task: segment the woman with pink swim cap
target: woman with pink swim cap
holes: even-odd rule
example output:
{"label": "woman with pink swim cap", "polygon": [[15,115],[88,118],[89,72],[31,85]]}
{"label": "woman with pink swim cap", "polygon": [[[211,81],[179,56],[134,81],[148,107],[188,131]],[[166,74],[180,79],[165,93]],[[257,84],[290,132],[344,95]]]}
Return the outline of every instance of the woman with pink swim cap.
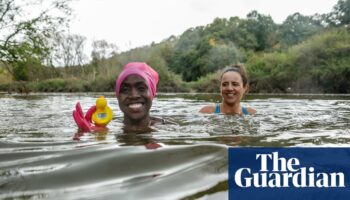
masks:
{"label": "woman with pink swim cap", "polygon": [[[115,89],[120,108],[124,115],[123,123],[124,123],[124,132],[150,132],[150,126],[156,123],[164,123],[164,120],[159,118],[151,117],[149,112],[152,105],[152,101],[156,94],[157,85],[159,78],[157,72],[145,63],[139,62],[131,62],[124,66],[116,81],[116,87]],[[98,130],[101,128],[91,125],[91,114],[95,111],[96,107],[92,106],[84,117],[79,103],[77,103],[76,109],[72,114],[79,129],[85,132]]]}
{"label": "woman with pink swim cap", "polygon": [[121,110],[124,114],[124,118],[123,122],[125,126],[123,131],[143,131],[147,128],[155,123],[160,122],[164,123],[164,120],[150,116],[149,112],[152,105],[152,101],[156,94],[156,87],[159,79],[158,77],[158,73],[145,63],[136,62],[132,62],[124,66],[123,71],[119,75],[116,82],[116,94],[119,104]]}

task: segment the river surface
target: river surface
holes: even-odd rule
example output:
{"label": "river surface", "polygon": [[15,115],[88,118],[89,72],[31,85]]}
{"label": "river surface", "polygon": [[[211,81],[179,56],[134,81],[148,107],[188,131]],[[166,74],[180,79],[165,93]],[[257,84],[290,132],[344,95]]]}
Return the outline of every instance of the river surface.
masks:
{"label": "river surface", "polygon": [[[220,96],[213,94],[160,94],[154,99],[151,114],[176,122],[176,124],[156,125],[153,132],[144,134],[123,134],[122,116],[116,99],[112,93],[77,93],[73,94],[40,93],[27,95],[11,94],[0,94],[0,199],[151,199],[228,199],[227,148],[240,146],[273,147],[308,146],[329,147],[350,146],[350,95],[249,95],[241,104],[251,106],[258,111],[256,115],[247,117],[199,114],[198,110],[203,106],[220,100]],[[86,133],[73,140],[78,131],[72,117],[72,110],[78,100],[81,104],[85,112],[100,95],[105,95],[115,115],[113,121],[108,125],[109,130],[103,133]]]}

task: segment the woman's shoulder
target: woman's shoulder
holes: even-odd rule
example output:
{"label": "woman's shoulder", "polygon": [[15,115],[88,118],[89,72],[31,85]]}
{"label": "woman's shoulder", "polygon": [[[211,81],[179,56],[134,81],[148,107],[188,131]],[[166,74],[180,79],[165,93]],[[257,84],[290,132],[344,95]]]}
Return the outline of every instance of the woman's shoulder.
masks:
{"label": "woman's shoulder", "polygon": [[208,105],[203,107],[198,111],[201,113],[206,113],[210,114],[215,112],[215,105]]}
{"label": "woman's shoulder", "polygon": [[247,110],[250,115],[252,115],[256,113],[257,112],[254,108],[250,107],[247,107]]}

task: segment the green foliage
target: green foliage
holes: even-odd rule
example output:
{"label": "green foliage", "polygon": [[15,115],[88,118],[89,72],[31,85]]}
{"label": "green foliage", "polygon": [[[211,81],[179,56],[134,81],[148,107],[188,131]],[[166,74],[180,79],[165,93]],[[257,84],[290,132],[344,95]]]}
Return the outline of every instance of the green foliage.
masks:
{"label": "green foliage", "polygon": [[41,92],[37,90],[38,84],[37,82],[21,81],[15,81],[17,82],[6,83],[0,84],[0,91],[5,91],[11,94],[12,93],[28,94],[32,92]]}
{"label": "green foliage", "polygon": [[245,20],[240,19],[237,17],[231,17],[228,21],[224,36],[222,40],[231,42],[236,45],[236,46],[246,50],[252,49],[254,50],[258,48],[258,44],[257,39],[254,34],[254,33],[248,31],[246,27],[246,23]]}
{"label": "green foliage", "polygon": [[228,65],[232,63],[238,63],[242,58],[240,51],[239,51],[233,43],[218,43],[211,48],[207,54],[205,61],[204,68],[207,70],[202,74],[206,74],[212,72],[213,72]]}
{"label": "green foliage", "polygon": [[200,43],[203,36],[204,27],[200,26],[201,27],[191,28],[187,30],[180,36],[178,40],[176,40],[176,43],[174,47],[174,51],[177,52],[187,51],[195,48]]}
{"label": "green foliage", "polygon": [[18,62],[13,64],[13,72],[15,80],[28,81],[29,77],[28,76],[28,67],[25,62]]}
{"label": "green foliage", "polygon": [[188,86],[197,92],[214,93],[218,93],[220,90],[220,77],[222,72],[221,70],[217,71],[218,72],[207,74],[207,75],[200,78],[197,81],[188,83]]}
{"label": "green foliage", "polygon": [[350,68],[350,60],[348,55],[350,55],[350,33],[344,29],[338,29],[314,36],[308,40],[292,48],[288,52],[282,53],[272,53],[259,55],[255,55],[249,58],[247,64],[247,70],[251,77],[253,92],[322,92],[345,93],[349,92],[350,84],[349,74]]}
{"label": "green foliage", "polygon": [[[216,18],[210,24],[189,29],[179,36],[172,36],[159,43],[133,49],[127,52],[117,53],[117,47],[105,41],[95,41],[92,56],[92,62],[83,66],[82,61],[83,55],[72,64],[72,56],[78,55],[82,48],[83,38],[76,37],[78,53],[70,53],[64,68],[54,68],[50,56],[55,48],[50,47],[51,31],[58,24],[54,17],[44,14],[47,18],[36,18],[32,20],[18,21],[14,20],[19,35],[0,39],[0,62],[1,66],[0,79],[6,74],[11,74],[17,82],[13,85],[20,91],[26,91],[24,85],[31,88],[27,90],[53,92],[68,91],[114,91],[115,80],[125,64],[129,62],[146,62],[158,72],[160,78],[158,86],[158,91],[169,92],[185,92],[189,91],[208,92],[219,92],[219,77],[223,68],[234,63],[245,63],[249,75],[252,92],[309,92],[348,93],[350,87],[349,70],[350,66],[349,7],[350,0],[339,0],[330,13],[307,16],[296,13],[289,15],[282,25],[275,24],[270,16],[261,14],[256,11],[250,12],[244,20],[234,16],[228,19]],[[1,1],[0,6],[9,3],[11,12],[5,13],[5,17],[0,20],[0,28],[12,22],[11,17],[15,18],[21,9],[15,5],[13,0]],[[65,8],[65,0],[52,0],[49,2],[63,2],[54,9]],[[59,44],[65,44],[71,42],[68,36],[62,39]],[[23,85],[21,81],[31,81],[31,84]],[[3,84],[0,89],[6,88]],[[0,80],[1,84],[7,82]],[[63,56],[59,51],[58,55]]]}
{"label": "green foliage", "polygon": [[319,69],[315,69],[312,73],[314,79],[316,79],[317,83],[323,88],[324,92],[329,93],[334,93],[335,90],[339,93],[350,93],[350,81],[348,77],[350,77],[350,68],[349,64],[350,62],[350,58],[342,58],[344,59],[339,59],[332,62],[332,67],[328,67],[324,66],[323,67]]}
{"label": "green foliage", "polygon": [[255,55],[249,58],[247,64],[246,62],[247,67],[247,71],[249,75],[251,91],[256,92],[260,91],[263,92],[287,92],[287,88],[289,87],[289,83],[293,80],[294,77],[288,74],[294,69],[290,66],[291,60],[290,55],[284,53],[280,53],[274,52],[276,53],[272,53],[257,55]]}
{"label": "green foliage", "polygon": [[303,41],[309,37],[323,30],[323,28],[318,21],[309,16],[304,16],[299,13],[295,13],[293,14],[288,16],[281,26],[280,29],[279,35],[280,35],[282,45],[286,47],[297,44]]}
{"label": "green foliage", "polygon": [[217,40],[213,37],[207,36],[200,41],[194,49],[190,49],[186,51],[176,51],[173,55],[169,61],[169,67],[177,73],[181,74],[183,79],[186,81],[195,81],[200,77],[213,72],[226,66],[232,63],[238,62],[241,57],[240,53],[236,47],[232,42],[226,42]]}
{"label": "green foliage", "polygon": [[37,89],[38,91],[49,92],[60,92],[64,91],[64,87],[65,89],[67,85],[67,82],[65,80],[61,79],[51,79],[44,81],[38,84]]}
{"label": "green foliage", "polygon": [[[58,31],[61,26],[68,20],[70,10],[67,0],[48,0],[44,2],[32,0],[19,1],[11,0],[2,0],[0,3],[0,30],[2,34],[0,36],[0,62],[3,63],[7,71],[17,80],[30,80],[29,75],[28,62],[30,63],[34,60],[39,61],[42,65],[45,59],[48,59],[49,55],[49,42],[50,36],[54,31]],[[37,15],[33,14],[26,14],[28,5],[38,9]]]}
{"label": "green foliage", "polygon": [[331,31],[321,34],[317,35],[311,38],[300,45],[294,47],[289,50],[291,54],[295,55],[296,59],[295,63],[299,66],[306,67],[310,66],[323,65],[332,60],[341,59],[349,55],[350,43],[350,34],[347,30],[343,29],[339,29]]}
{"label": "green foliage", "polygon": [[0,66],[0,84],[3,84],[10,83],[12,80],[11,74],[10,76],[7,71],[1,66],[1,63]]}
{"label": "green foliage", "polygon": [[85,92],[90,91],[90,89],[88,85],[89,83],[76,78],[63,79],[59,78],[54,78],[56,79],[50,79],[38,82],[33,83],[32,86],[32,90],[38,92]]}
{"label": "green foliage", "polygon": [[349,28],[350,22],[350,0],[339,0],[335,6],[334,5],[333,10],[329,15],[329,19],[332,25],[337,26],[348,26]]}
{"label": "green foliage", "polygon": [[297,62],[303,63],[304,67],[310,66],[314,67],[311,70],[311,74],[313,78],[319,87],[323,88],[324,92],[332,92],[336,91],[342,93],[349,93],[350,83],[349,75],[350,67],[350,33],[345,29],[339,29],[323,34],[314,37],[303,45],[307,47],[308,55],[309,56],[306,63],[302,62],[302,58],[305,58],[306,56],[298,48],[294,49],[294,51],[299,53],[298,56]]}
{"label": "green foliage", "polygon": [[229,65],[243,61],[245,58],[241,50],[246,49],[252,49],[255,51],[261,51],[272,47],[276,44],[275,33],[277,27],[270,16],[266,16],[254,11],[248,14],[248,18],[246,20],[235,17],[230,18],[229,20],[217,18],[210,24],[204,27],[203,26],[189,29],[182,34],[174,43],[174,51],[172,56],[168,59],[169,67],[172,70],[176,73],[180,74],[185,81],[195,81],[209,73],[212,73]]}
{"label": "green foliage", "polygon": [[243,27],[250,33],[251,33],[255,36],[257,43],[256,49],[254,50],[260,51],[265,50],[272,47],[276,42],[272,40],[275,38],[271,36],[277,29],[277,25],[274,22],[270,16],[267,16],[260,14],[256,11],[252,11],[247,15],[247,19],[244,23]]}
{"label": "green foliage", "polygon": [[170,61],[169,66],[177,73],[181,73],[182,77],[185,81],[190,81],[196,78],[198,78],[200,72],[199,71],[198,66],[196,62],[199,56],[196,50],[188,50],[190,51],[182,52],[184,53],[178,52],[174,53],[174,55]]}

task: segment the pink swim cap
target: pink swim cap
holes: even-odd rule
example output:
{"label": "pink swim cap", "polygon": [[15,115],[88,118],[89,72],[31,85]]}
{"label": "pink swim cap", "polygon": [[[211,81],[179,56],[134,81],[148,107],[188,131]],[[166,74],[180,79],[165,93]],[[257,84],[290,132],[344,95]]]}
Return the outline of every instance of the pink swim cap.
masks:
{"label": "pink swim cap", "polygon": [[158,74],[157,72],[145,63],[139,62],[132,62],[125,65],[122,71],[119,75],[116,81],[116,95],[118,96],[122,82],[130,75],[137,75],[145,79],[149,89],[151,91],[152,97],[156,97],[156,87],[159,79]]}

